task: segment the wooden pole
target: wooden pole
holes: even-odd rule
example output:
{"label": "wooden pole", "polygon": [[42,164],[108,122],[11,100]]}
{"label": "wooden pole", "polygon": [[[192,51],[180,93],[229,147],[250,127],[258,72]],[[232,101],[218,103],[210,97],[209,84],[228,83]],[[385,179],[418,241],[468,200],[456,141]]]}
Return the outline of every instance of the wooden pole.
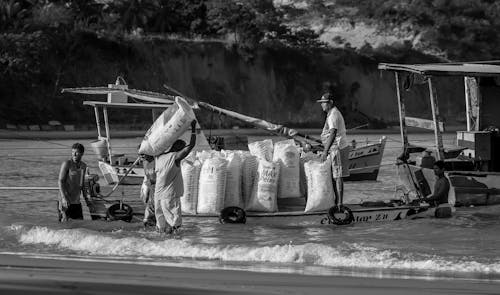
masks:
{"label": "wooden pole", "polygon": [[94,110],[96,121],[98,135],[98,139],[101,139],[101,136],[100,121],[98,107],[96,106],[94,106]]}
{"label": "wooden pole", "polygon": [[433,86],[431,77],[428,77],[429,94],[430,98],[432,114],[432,116],[434,124],[434,128],[435,140],[437,152],[437,159],[440,160],[444,160],[444,150],[443,146],[442,135],[439,126],[439,113],[438,102],[437,98],[436,91]]}
{"label": "wooden pole", "polygon": [[399,73],[395,72],[396,91],[398,100],[398,104],[400,123],[401,141],[403,144],[403,152],[406,152],[408,145],[407,129],[405,121],[405,107],[404,100],[400,92]]}
{"label": "wooden pole", "polygon": [[110,164],[112,165],[112,154],[110,142],[110,135],[108,117],[107,108],[105,107],[103,107],[103,111],[105,124],[106,136],[106,141],[108,152],[108,156]]}
{"label": "wooden pole", "polygon": [[468,84],[468,77],[464,77],[464,87],[465,97],[466,111],[467,131],[471,131],[472,126],[471,121],[472,120],[471,115],[471,105],[470,92]]}

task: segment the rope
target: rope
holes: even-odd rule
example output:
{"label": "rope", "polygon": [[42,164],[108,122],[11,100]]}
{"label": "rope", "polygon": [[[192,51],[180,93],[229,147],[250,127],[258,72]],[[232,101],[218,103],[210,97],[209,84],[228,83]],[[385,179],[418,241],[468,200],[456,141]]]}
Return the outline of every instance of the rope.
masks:
{"label": "rope", "polygon": [[129,174],[132,169],[138,162],[141,158],[140,156],[131,164],[126,172],[115,185],[109,193],[105,196],[103,197],[109,197],[116,189],[121,183],[125,177]]}
{"label": "rope", "polygon": [[44,200],[46,201],[39,200],[36,200],[32,201],[20,201],[4,202],[0,202],[0,205],[20,204],[24,204],[39,203],[46,203],[55,201],[53,200]]}
{"label": "rope", "polygon": [[57,187],[20,187],[6,186],[2,186],[4,187],[0,187],[0,190],[59,190],[59,188]]}
{"label": "rope", "polygon": [[[66,148],[70,148],[71,146],[64,144],[56,142],[55,142],[48,140],[44,140],[31,137],[32,136],[18,134],[21,139],[24,139],[37,141],[49,143],[55,145],[61,146]],[[16,131],[12,131],[13,134]]]}

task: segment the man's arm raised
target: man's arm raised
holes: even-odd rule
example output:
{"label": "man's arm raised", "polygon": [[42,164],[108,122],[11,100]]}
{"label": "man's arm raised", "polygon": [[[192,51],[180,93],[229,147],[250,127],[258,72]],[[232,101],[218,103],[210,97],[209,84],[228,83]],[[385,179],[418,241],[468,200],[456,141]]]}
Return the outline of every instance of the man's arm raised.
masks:
{"label": "man's arm raised", "polygon": [[178,163],[186,157],[191,151],[194,147],[196,143],[196,120],[193,120],[191,123],[191,136],[189,144],[184,148],[176,154],[176,159],[174,160]]}

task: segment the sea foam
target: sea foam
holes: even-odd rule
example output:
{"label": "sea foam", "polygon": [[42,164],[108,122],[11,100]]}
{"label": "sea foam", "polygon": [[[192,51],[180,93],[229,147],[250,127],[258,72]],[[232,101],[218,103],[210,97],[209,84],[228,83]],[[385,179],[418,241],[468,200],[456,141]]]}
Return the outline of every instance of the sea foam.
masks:
{"label": "sea foam", "polygon": [[500,274],[500,260],[483,263],[465,257],[444,257],[411,253],[401,253],[397,251],[380,249],[364,245],[343,243],[335,246],[317,243],[293,244],[267,246],[213,245],[197,243],[192,243],[178,239],[153,240],[142,237],[116,237],[85,229],[53,229],[41,226],[29,227],[17,227],[10,229],[16,232],[19,242],[23,244],[42,244],[91,256],[136,257],[158,257],[179,259],[212,260],[227,262],[244,262],[249,263],[268,262],[280,264],[290,264],[333,267],[365,268],[413,270],[438,272],[450,272],[492,274]]}

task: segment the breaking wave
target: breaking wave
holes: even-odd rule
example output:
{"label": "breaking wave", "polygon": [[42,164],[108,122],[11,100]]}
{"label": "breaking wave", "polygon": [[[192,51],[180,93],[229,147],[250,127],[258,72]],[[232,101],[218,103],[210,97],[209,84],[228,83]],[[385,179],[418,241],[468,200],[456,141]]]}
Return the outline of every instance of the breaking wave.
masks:
{"label": "breaking wave", "polygon": [[142,237],[120,237],[110,236],[103,233],[82,229],[52,229],[42,226],[28,227],[16,225],[8,229],[16,235],[20,243],[26,245],[46,245],[62,250],[68,250],[91,256],[106,256],[130,258],[149,257],[202,260],[209,260],[229,262],[261,263],[266,262],[279,264],[350,268],[369,268],[418,271],[494,274],[500,274],[500,260],[481,262],[475,261],[467,257],[444,257],[440,256],[410,253],[402,253],[398,251],[380,249],[358,244],[327,245],[318,243],[290,244],[267,246],[216,245],[196,244],[177,239],[155,240]]}

